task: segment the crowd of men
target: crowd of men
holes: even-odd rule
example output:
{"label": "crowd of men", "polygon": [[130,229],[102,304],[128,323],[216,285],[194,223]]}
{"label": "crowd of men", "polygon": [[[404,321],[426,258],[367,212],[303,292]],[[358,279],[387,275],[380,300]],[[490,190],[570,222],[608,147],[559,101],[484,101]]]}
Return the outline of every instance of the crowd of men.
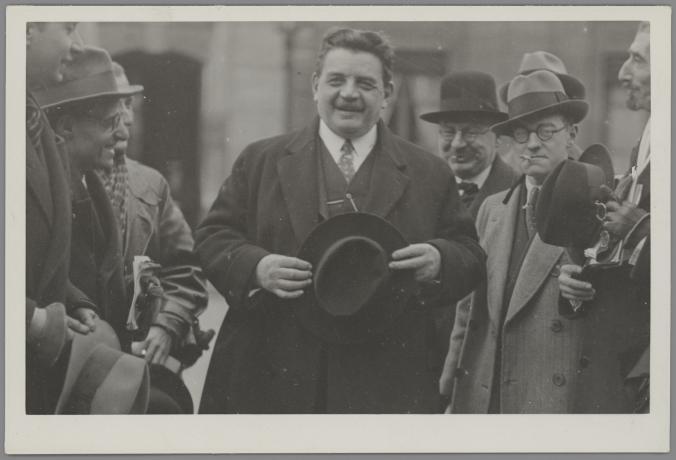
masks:
{"label": "crowd of men", "polygon": [[[123,69],[105,50],[83,44],[73,23],[31,23],[27,25],[26,182],[26,411],[30,414],[130,413],[193,413],[193,402],[181,379],[181,370],[193,364],[210,344],[214,332],[201,330],[198,318],[208,303],[205,278],[226,298],[229,309],[214,344],[199,413],[621,413],[649,412],[650,120],[632,153],[630,172],[604,180],[594,241],[588,245],[558,244],[542,224],[548,217],[537,199],[571,178],[571,171],[598,171],[594,155],[575,145],[579,127],[589,111],[585,87],[553,53],[525,52],[515,77],[498,88],[492,75],[476,70],[457,70],[442,78],[439,110],[420,117],[438,126],[438,152],[431,153],[395,135],[381,119],[381,110],[392,102],[394,50],[382,33],[345,28],[329,30],[322,41],[311,83],[318,116],[304,129],[252,143],[240,154],[205,219],[192,233],[160,173],[125,156],[134,121],[132,100],[144,87],[130,84]],[[650,112],[650,25],[641,23],[618,77],[627,92],[627,108]],[[625,254],[601,271],[590,262],[590,247]],[[498,139],[509,140],[513,162],[497,154]]]}

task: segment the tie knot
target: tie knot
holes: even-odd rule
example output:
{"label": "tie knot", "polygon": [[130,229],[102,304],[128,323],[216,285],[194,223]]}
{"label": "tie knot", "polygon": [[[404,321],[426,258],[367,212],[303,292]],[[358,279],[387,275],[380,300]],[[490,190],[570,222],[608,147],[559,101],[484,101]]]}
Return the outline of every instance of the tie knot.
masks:
{"label": "tie knot", "polygon": [[354,153],[354,148],[352,142],[348,139],[347,138],[341,148],[341,152],[345,155],[349,155]]}
{"label": "tie knot", "polygon": [[459,190],[463,191],[463,193],[467,195],[477,193],[479,189],[478,185],[477,184],[472,182],[463,181],[458,184],[458,186]]}

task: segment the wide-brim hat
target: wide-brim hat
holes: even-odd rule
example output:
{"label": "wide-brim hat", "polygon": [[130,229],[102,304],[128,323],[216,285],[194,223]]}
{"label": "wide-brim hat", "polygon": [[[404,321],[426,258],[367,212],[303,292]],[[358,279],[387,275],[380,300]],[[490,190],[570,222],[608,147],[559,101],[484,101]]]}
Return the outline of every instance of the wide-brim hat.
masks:
{"label": "wide-brim hat", "polygon": [[602,208],[599,204],[605,198],[600,186],[611,184],[613,180],[612,163],[606,148],[598,143],[584,151],[579,161],[565,160],[550,173],[542,185],[536,207],[536,222],[539,235],[545,243],[562,247],[588,248],[595,244],[602,228]]}
{"label": "wide-brim hat", "polygon": [[297,257],[311,263],[313,267],[313,284],[294,304],[296,316],[304,327],[325,342],[343,344],[364,342],[387,330],[404,310],[411,297],[415,294],[417,287],[412,270],[390,270],[388,266],[392,252],[407,246],[407,241],[393,225],[378,216],[365,213],[346,213],[331,218],[317,225],[302,244]]}
{"label": "wide-brim hat", "polygon": [[588,114],[589,106],[586,101],[579,99],[571,99],[566,93],[559,78],[552,72],[545,70],[538,70],[526,75],[518,75],[511,80],[508,87],[507,102],[509,118],[505,121],[494,125],[490,128],[498,134],[509,134],[510,127],[526,118],[537,115],[544,116],[557,113],[564,115],[573,123],[578,123]]}
{"label": "wide-brim hat", "polygon": [[471,119],[476,120],[485,120],[489,125],[507,119],[507,114],[498,110],[495,81],[492,76],[486,73],[474,71],[461,71],[450,73],[442,78],[440,90],[440,106],[438,111],[423,114],[419,117],[427,122],[438,123],[442,121],[465,122]]}
{"label": "wide-brim hat", "polygon": [[184,382],[179,375],[163,365],[150,364],[150,388],[148,409],[147,414],[193,414],[194,410],[193,401],[189,391]]}
{"label": "wide-brim hat", "polygon": [[75,333],[72,344],[64,382],[56,407],[56,414],[143,414],[147,410],[149,394],[149,378],[148,367],[143,359],[121,351],[118,338],[111,326],[103,320],[96,319],[96,330],[85,334]]}
{"label": "wide-brim hat", "polygon": [[[584,84],[575,77],[569,74],[562,60],[554,54],[544,51],[536,51],[524,54],[517,73],[522,75],[526,75],[538,70],[547,70],[555,74],[561,82],[565,92],[570,99],[585,99],[586,95],[586,90]],[[500,100],[507,105],[507,94],[509,82],[502,85],[499,90],[499,94]]]}
{"label": "wide-brim hat", "polygon": [[102,97],[122,97],[138,93],[138,88],[132,86],[120,87],[117,82],[111,58],[106,50],[91,46],[85,46],[81,52],[76,53],[71,61],[64,67],[62,80],[57,84],[40,89],[33,93],[34,97],[42,108],[47,108]]}

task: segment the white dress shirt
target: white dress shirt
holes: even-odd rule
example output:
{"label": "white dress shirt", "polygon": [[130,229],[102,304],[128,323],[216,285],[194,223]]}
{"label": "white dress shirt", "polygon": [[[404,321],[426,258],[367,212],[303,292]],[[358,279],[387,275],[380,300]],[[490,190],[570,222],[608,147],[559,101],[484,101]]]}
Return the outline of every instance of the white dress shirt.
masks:
{"label": "white dress shirt", "polygon": [[[357,172],[375,145],[377,138],[377,123],[365,134],[360,137],[356,138],[350,140],[354,148],[353,164],[355,173]],[[323,120],[320,120],[319,131],[319,135],[334,161],[338,165],[341,157],[343,153],[341,149],[347,139],[341,137],[336,134],[325,124]]]}
{"label": "white dress shirt", "polygon": [[[486,181],[492,169],[492,162],[488,167],[475,176],[468,178],[461,179],[459,176],[455,175],[456,183],[460,184],[462,182],[467,182],[476,184],[479,189],[481,189]],[[464,191],[460,190],[460,195],[464,194]]]}

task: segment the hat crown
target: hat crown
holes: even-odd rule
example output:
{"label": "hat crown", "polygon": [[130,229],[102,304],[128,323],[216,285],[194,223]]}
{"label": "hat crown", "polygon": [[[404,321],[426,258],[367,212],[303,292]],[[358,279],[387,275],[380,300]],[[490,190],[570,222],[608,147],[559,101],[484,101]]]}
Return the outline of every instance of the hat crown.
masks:
{"label": "hat crown", "polygon": [[81,52],[75,54],[73,59],[64,67],[62,84],[66,84],[70,82],[113,71],[112,59],[107,51],[103,49],[91,46],[85,46]]}
{"label": "hat crown", "polygon": [[568,99],[561,83],[557,76],[552,72],[544,70],[540,70],[524,75],[518,74],[510,83],[508,89],[507,98],[508,104],[518,97],[534,93],[560,93],[564,99]]}
{"label": "hat crown", "polygon": [[112,62],[112,68],[115,79],[117,86],[121,88],[130,86],[130,84],[123,67],[117,62]]}
{"label": "hat crown", "polygon": [[562,60],[555,55],[545,51],[536,51],[531,53],[525,53],[523,57],[519,68],[518,73],[523,74],[529,73],[538,70],[548,70],[557,74],[567,74],[567,70]]}
{"label": "hat crown", "polygon": [[444,77],[441,83],[441,91],[440,98],[443,104],[445,100],[449,103],[444,107],[447,110],[453,110],[456,106],[458,110],[469,110],[469,106],[476,110],[497,110],[497,104],[496,87],[495,82],[492,76],[486,73],[474,71],[460,71],[451,73]]}

